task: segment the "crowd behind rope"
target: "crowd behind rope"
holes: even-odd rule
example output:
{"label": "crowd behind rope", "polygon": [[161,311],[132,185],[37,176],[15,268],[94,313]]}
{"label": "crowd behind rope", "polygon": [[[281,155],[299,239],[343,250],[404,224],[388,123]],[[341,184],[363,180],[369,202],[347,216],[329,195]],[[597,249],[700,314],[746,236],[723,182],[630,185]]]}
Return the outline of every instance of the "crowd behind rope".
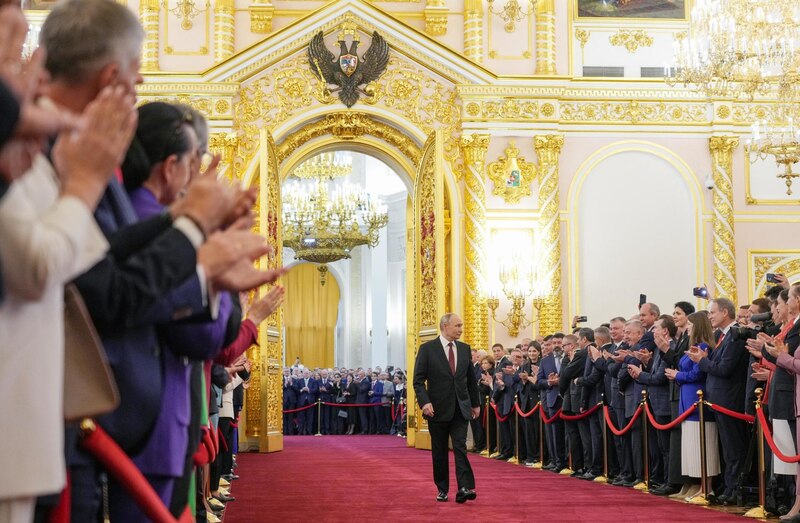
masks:
{"label": "crowd behind rope", "polygon": [[299,359],[292,368],[283,368],[283,426],[285,435],[314,435],[391,434],[401,436],[405,435],[406,419],[406,376],[403,370],[388,366],[384,372],[381,367],[348,369],[344,367],[339,368],[310,370],[301,366]]}
{"label": "crowd behind rope", "polygon": [[[758,500],[757,434],[754,428],[757,389],[762,389],[761,412],[765,417],[767,484],[767,508],[785,520],[800,521],[800,494],[795,495],[798,456],[797,431],[800,409],[800,389],[796,383],[800,370],[800,353],[795,359],[795,350],[800,343],[800,284],[790,285],[784,275],[775,275],[778,284],[752,303],[738,307],[725,297],[710,299],[707,310],[696,311],[690,302],[680,301],[665,315],[655,303],[643,303],[634,318],[615,317],[594,328],[578,326],[576,316],[571,334],[551,333],[537,340],[526,340],[509,351],[497,343],[489,351],[473,349],[473,363],[481,398],[481,416],[471,422],[475,450],[499,460],[510,460],[586,480],[605,480],[615,486],[633,488],[692,502],[707,501],[718,504],[753,504]],[[701,407],[704,421],[707,485],[701,485]],[[705,408],[698,401],[698,390],[704,394]]]}

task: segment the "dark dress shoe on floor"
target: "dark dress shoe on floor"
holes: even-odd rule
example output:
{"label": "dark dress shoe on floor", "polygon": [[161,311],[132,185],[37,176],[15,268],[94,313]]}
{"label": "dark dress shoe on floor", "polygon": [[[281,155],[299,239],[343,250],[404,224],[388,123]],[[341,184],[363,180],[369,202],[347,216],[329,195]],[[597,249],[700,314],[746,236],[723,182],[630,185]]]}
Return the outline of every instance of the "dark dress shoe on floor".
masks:
{"label": "dark dress shoe on floor", "polygon": [[436,498],[437,502],[447,502],[448,500],[448,496],[447,492],[441,491],[439,491],[437,496]]}
{"label": "dark dress shoe on floor", "polygon": [[628,479],[621,483],[620,486],[631,488],[637,484],[639,483],[639,481],[635,479]]}
{"label": "dark dress shoe on floor", "polygon": [[219,495],[212,495],[213,498],[223,503],[226,503],[230,501],[235,501],[236,498],[232,496],[228,496],[221,494],[217,494]]}
{"label": "dark dress shoe on floor", "polygon": [[476,491],[465,488],[458,489],[456,496],[456,503],[463,503],[468,500],[472,500],[476,499]]}
{"label": "dark dress shoe on floor", "polygon": [[510,454],[501,454],[497,456],[492,459],[499,460],[507,460],[512,457],[511,456]]}
{"label": "dark dress shoe on floor", "polygon": [[587,472],[583,469],[580,469],[576,470],[570,474],[570,477],[578,477],[582,476]]}
{"label": "dark dress shoe on floor", "polygon": [[592,481],[599,476],[595,474],[591,471],[587,471],[586,473],[581,476],[578,477],[581,479],[591,481]]}

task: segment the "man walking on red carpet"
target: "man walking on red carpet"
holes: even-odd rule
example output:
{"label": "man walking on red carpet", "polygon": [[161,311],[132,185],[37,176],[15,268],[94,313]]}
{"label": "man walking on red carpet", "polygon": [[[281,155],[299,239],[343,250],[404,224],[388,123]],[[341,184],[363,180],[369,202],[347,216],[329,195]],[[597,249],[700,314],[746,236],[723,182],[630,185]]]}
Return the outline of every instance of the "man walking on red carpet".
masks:
{"label": "man walking on red carpet", "polygon": [[437,501],[444,502],[448,500],[449,476],[448,438],[452,439],[458,488],[455,502],[460,503],[476,499],[474,476],[466,454],[466,440],[468,421],[478,416],[480,411],[477,383],[471,363],[471,350],[469,345],[458,341],[463,331],[463,321],[454,313],[447,313],[440,320],[440,336],[421,345],[418,351],[414,371],[413,386],[424,416],[428,421],[432,453],[434,481],[438,489]]}

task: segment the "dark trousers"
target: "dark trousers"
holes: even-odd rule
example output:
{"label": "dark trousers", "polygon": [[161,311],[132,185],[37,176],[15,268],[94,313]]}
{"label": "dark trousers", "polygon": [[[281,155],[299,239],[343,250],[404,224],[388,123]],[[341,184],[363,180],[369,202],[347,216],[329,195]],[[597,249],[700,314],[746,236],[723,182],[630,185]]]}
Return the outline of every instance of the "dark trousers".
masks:
{"label": "dark trousers", "polygon": [[524,437],[526,452],[524,459],[527,461],[535,461],[539,460],[540,447],[539,438],[539,424],[538,413],[525,418],[520,417],[520,425],[522,429]]}
{"label": "dark trousers", "polygon": [[220,417],[219,424],[220,438],[224,438],[225,442],[220,444],[220,449],[217,458],[219,461],[219,472],[220,476],[227,475],[232,473],[233,439],[233,429],[231,425],[233,422],[233,418],[225,417]]}
{"label": "dark trousers", "polygon": [[380,430],[382,414],[382,408],[378,403],[368,408],[369,410],[368,417],[369,415],[369,434],[378,434]]}
{"label": "dark trousers", "polygon": [[[289,413],[287,414],[283,414],[283,431],[284,435],[293,435],[294,433],[295,413]],[[287,403],[282,407],[286,410],[292,410],[297,407],[295,403]]]}
{"label": "dark trousers", "polygon": [[434,482],[440,491],[449,492],[449,450],[448,439],[452,440],[457,483],[459,488],[475,489],[475,483],[473,473],[466,452],[466,445],[467,421],[457,409],[452,420],[445,422],[428,421],[431,444]]}
{"label": "dark trousers", "polygon": [[[576,471],[584,469],[584,455],[579,426],[579,421],[565,421],[565,428],[569,451],[569,455],[571,456],[571,467],[573,471]],[[574,413],[568,413],[572,415]]]}
{"label": "dark trousers", "polygon": [[583,469],[588,471],[592,464],[592,443],[590,431],[590,424],[588,419],[577,420],[577,424],[583,457]]}
{"label": "dark trousers", "polygon": [[[621,475],[628,479],[633,479],[634,472],[633,469],[632,456],[631,435],[630,431],[621,436],[614,436]],[[626,418],[624,414],[624,408],[613,408],[610,413],[617,429],[622,429],[626,424]]]}
{"label": "dark trousers", "polygon": [[[314,425],[316,413],[316,408],[315,406],[297,413],[298,425],[298,433],[301,434],[310,435],[314,433]],[[310,404],[298,405],[298,408],[309,405]]]}
{"label": "dark trousers", "polygon": [[[545,430],[547,434],[548,451],[550,455],[550,461],[560,469],[567,467],[567,459],[565,443],[565,430],[564,421],[560,419],[556,419],[551,423],[545,425]],[[548,418],[552,418],[559,407],[546,408]]]}
{"label": "dark trousers", "polygon": [[511,457],[513,454],[515,446],[514,441],[514,429],[512,425],[514,417],[509,415],[505,421],[499,421],[500,437],[500,454],[506,456]]}
{"label": "dark trousers", "polygon": [[725,464],[724,471],[724,476],[725,488],[728,493],[732,493],[736,489],[738,477],[742,469],[745,457],[749,435],[744,422],[724,415],[716,416],[723,459]]}
{"label": "dark trousers", "polygon": [[595,475],[599,475],[603,474],[603,435],[602,426],[603,420],[601,419],[603,410],[599,408],[599,414],[591,415],[586,421],[588,424],[590,444],[591,454],[591,458],[586,466],[590,468],[591,472]]}
{"label": "dark trousers", "polygon": [[497,423],[494,411],[493,409],[489,408],[486,422],[489,428],[488,435],[489,435],[489,439],[487,443],[490,455],[498,451],[498,442]]}
{"label": "dark trousers", "polygon": [[369,430],[369,419],[368,410],[372,407],[355,407],[358,411],[359,420],[360,424],[360,430],[361,434],[366,434]]}
{"label": "dark trousers", "polygon": [[[644,481],[644,467],[643,444],[643,435],[641,423],[641,418],[634,423],[634,424],[630,431],[630,438],[631,454],[634,478],[638,481]],[[626,418],[626,425],[630,422],[632,418]]]}
{"label": "dark trousers", "polygon": [[323,434],[331,434],[331,426],[332,412],[335,407],[331,407],[326,405],[321,405],[320,422],[321,426],[319,431]]}
{"label": "dark trousers", "polygon": [[[667,480],[668,476],[670,439],[670,431],[666,431],[658,430],[650,424],[648,447],[649,445],[651,464],[650,477],[653,482],[660,484],[664,484]],[[670,416],[661,415],[655,417],[656,421],[662,425],[669,423]]]}
{"label": "dark trousers", "polygon": [[[668,470],[668,476],[667,481],[674,485],[688,483],[692,482],[691,478],[681,475],[681,426],[679,425],[669,432],[670,436],[669,447]],[[679,401],[671,401],[671,420],[677,419],[679,406]]]}
{"label": "dark trousers", "polygon": [[486,447],[486,431],[483,425],[484,407],[481,407],[481,411],[479,417],[470,421],[470,424],[473,436],[473,450],[478,451],[483,451]]}
{"label": "dark trousers", "polygon": [[89,464],[70,467],[71,497],[71,521],[92,523],[102,521],[102,486],[106,479],[105,474],[95,462]]}

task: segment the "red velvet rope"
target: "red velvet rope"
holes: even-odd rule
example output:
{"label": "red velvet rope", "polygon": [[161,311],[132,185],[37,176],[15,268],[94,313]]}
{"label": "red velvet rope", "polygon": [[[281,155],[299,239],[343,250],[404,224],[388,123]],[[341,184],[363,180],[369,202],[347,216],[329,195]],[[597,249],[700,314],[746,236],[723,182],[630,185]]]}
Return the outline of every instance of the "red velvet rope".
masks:
{"label": "red velvet rope", "polygon": [[538,404],[532,409],[529,412],[525,413],[520,408],[518,403],[515,403],[514,406],[515,409],[520,416],[524,418],[527,418],[534,414],[540,407],[540,404],[536,403]]}
{"label": "red velvet rope", "polygon": [[786,463],[800,463],[800,455],[792,456],[786,456],[781,452],[775,443],[767,421],[763,413],[763,410],[759,408],[757,411],[758,418],[763,430],[763,433],[768,444],[776,456],[782,461]]}
{"label": "red velvet rope", "polygon": [[656,422],[654,416],[651,411],[649,404],[645,404],[646,412],[649,420],[652,426],[657,429],[663,431],[672,429],[680,424],[687,418],[692,414],[697,407],[697,404],[695,403],[688,409],[674,420],[669,423],[665,425],[660,424]]}
{"label": "red velvet rope", "polygon": [[559,416],[562,420],[569,421],[574,421],[584,419],[596,412],[602,404],[598,403],[589,410],[579,414],[575,415],[567,415],[560,412]]}
{"label": "red velvet rope", "polygon": [[147,515],[148,519],[157,523],[189,523],[195,521],[188,506],[177,521],[165,506],[160,498],[138,468],[126,454],[100,426],[96,426],[91,430],[84,430],[80,444],[93,455],[119,482],[131,496],[142,511]]}
{"label": "red velvet rope", "polygon": [[504,418],[498,413],[496,404],[494,403],[490,403],[491,408],[494,410],[496,418],[499,422],[504,422],[508,420],[511,415],[511,413],[507,414]]}
{"label": "red velvet rope", "polygon": [[745,421],[748,423],[754,423],[756,417],[749,415],[733,411],[723,407],[713,404],[706,402],[706,404],[716,411],[739,420]]}
{"label": "red velvet rope", "polygon": [[282,411],[284,414],[297,412],[307,410],[316,406],[316,403],[299,408],[295,409],[284,410]]}
{"label": "red velvet rope", "polygon": [[617,436],[621,436],[628,432],[633,426],[642,411],[641,405],[639,405],[630,422],[625,427],[621,429],[617,429],[614,425],[610,418],[609,414],[609,410],[608,406],[604,406],[604,414],[607,425],[610,430]]}
{"label": "red velvet rope", "polygon": [[540,409],[540,416],[544,424],[549,424],[553,422],[557,419],[558,419],[562,412],[560,408],[553,416],[553,417],[548,419],[546,413],[545,415],[544,409]]}
{"label": "red velvet rope", "polygon": [[[326,402],[321,402],[322,405],[348,408],[353,407],[362,407],[383,406],[387,406],[391,404],[390,402],[377,403],[359,404],[336,403]],[[284,411],[285,413],[292,411]]]}

